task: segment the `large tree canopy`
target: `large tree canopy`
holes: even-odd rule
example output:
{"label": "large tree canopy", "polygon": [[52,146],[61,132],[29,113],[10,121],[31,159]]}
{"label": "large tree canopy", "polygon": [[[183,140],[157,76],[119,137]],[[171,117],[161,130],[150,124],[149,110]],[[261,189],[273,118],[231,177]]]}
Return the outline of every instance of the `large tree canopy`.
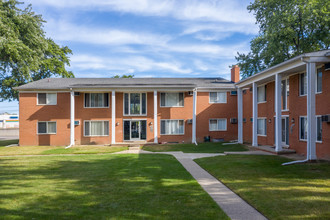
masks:
{"label": "large tree canopy", "polygon": [[74,77],[73,73],[65,69],[65,65],[69,65],[69,59],[68,55],[73,53],[67,46],[62,47],[58,45],[51,39],[46,37],[43,28],[44,21],[40,15],[36,15],[32,10],[31,5],[27,6],[24,10],[18,7],[20,3],[15,0],[1,0],[0,3],[0,89],[0,101],[7,100],[11,101],[17,99],[17,93],[12,87],[18,86],[33,81],[52,76],[67,77]]}
{"label": "large tree canopy", "polygon": [[249,13],[253,12],[256,18],[256,22],[259,26],[259,34],[250,43],[250,52],[246,54],[240,53],[235,57],[241,69],[241,74],[243,78],[250,76],[266,68],[273,66],[300,54],[325,49],[329,49],[330,45],[330,0],[256,0],[248,6]]}

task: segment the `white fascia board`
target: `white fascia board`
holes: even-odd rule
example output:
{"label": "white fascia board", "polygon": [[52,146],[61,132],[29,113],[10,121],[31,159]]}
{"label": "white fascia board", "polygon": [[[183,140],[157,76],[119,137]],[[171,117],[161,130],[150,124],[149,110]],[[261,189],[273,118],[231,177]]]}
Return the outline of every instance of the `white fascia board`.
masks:
{"label": "white fascia board", "polygon": [[277,74],[280,73],[282,73],[301,66],[303,66],[306,64],[300,59],[298,59],[292,62],[282,65],[276,68],[270,69],[264,72],[251,76],[251,77],[244,80],[235,84],[238,88],[242,88],[250,85],[256,82],[264,80],[268,78],[272,78],[271,79],[270,81],[274,81],[273,77]]}

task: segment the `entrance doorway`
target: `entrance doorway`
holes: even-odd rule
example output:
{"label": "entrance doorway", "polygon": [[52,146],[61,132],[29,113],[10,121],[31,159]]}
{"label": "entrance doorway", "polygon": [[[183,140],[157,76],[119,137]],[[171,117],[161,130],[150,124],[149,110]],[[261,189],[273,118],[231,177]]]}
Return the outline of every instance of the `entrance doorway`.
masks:
{"label": "entrance doorway", "polygon": [[146,120],[124,120],[124,140],[127,141],[133,141],[146,140]]}
{"label": "entrance doorway", "polygon": [[[282,142],[282,146],[287,147],[289,146],[289,117],[287,116],[282,116],[281,122],[282,126],[282,130],[280,135],[281,135]],[[276,123],[274,123],[274,128],[275,128],[274,130],[276,134],[276,124]],[[274,145],[275,143],[276,135],[275,133],[274,138]],[[274,118],[275,120],[275,117]]]}

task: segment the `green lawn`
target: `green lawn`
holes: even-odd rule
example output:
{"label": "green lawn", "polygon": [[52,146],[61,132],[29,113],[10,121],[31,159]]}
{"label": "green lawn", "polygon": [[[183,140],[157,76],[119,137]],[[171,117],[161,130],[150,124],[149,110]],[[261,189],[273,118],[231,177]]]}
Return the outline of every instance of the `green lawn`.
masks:
{"label": "green lawn", "polygon": [[76,155],[67,157],[59,156],[10,157],[0,159],[0,211],[2,219],[229,219],[211,198],[199,185],[174,157],[167,155]]}
{"label": "green lawn", "polygon": [[22,147],[18,146],[12,147],[6,147],[0,148],[0,156],[21,155],[40,155],[61,154],[87,154],[108,153],[112,153],[120,151],[126,150],[129,148],[125,146],[97,146],[89,145],[87,146],[76,146],[66,149],[62,146],[63,147],[45,146],[32,146]]}
{"label": "green lawn", "polygon": [[330,219],[330,163],[328,162],[305,164],[299,164],[287,166],[280,166],[284,162],[290,161],[282,157],[276,156],[236,155],[227,155],[227,156],[200,159],[194,160],[202,167],[225,184],[258,210],[270,219]]}
{"label": "green lawn", "polygon": [[222,153],[225,151],[245,151],[249,150],[245,146],[240,144],[228,145],[223,145],[223,143],[217,143],[210,142],[206,143],[201,143],[196,146],[195,144],[180,144],[162,145],[158,145],[144,146],[143,149],[144,150],[156,152],[175,151],[181,151],[185,153]]}
{"label": "green lawn", "polygon": [[14,144],[18,144],[18,140],[0,140],[0,147],[8,146],[9,145]]}

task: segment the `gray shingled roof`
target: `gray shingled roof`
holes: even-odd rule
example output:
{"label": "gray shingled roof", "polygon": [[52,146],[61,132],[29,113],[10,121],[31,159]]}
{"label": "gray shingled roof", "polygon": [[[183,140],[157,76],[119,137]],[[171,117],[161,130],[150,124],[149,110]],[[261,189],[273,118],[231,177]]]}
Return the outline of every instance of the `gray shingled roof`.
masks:
{"label": "gray shingled roof", "polygon": [[226,80],[222,78],[46,78],[48,79],[43,79],[14,88],[20,90],[64,90],[72,88],[197,88],[217,88],[234,89],[234,83],[230,81]]}

